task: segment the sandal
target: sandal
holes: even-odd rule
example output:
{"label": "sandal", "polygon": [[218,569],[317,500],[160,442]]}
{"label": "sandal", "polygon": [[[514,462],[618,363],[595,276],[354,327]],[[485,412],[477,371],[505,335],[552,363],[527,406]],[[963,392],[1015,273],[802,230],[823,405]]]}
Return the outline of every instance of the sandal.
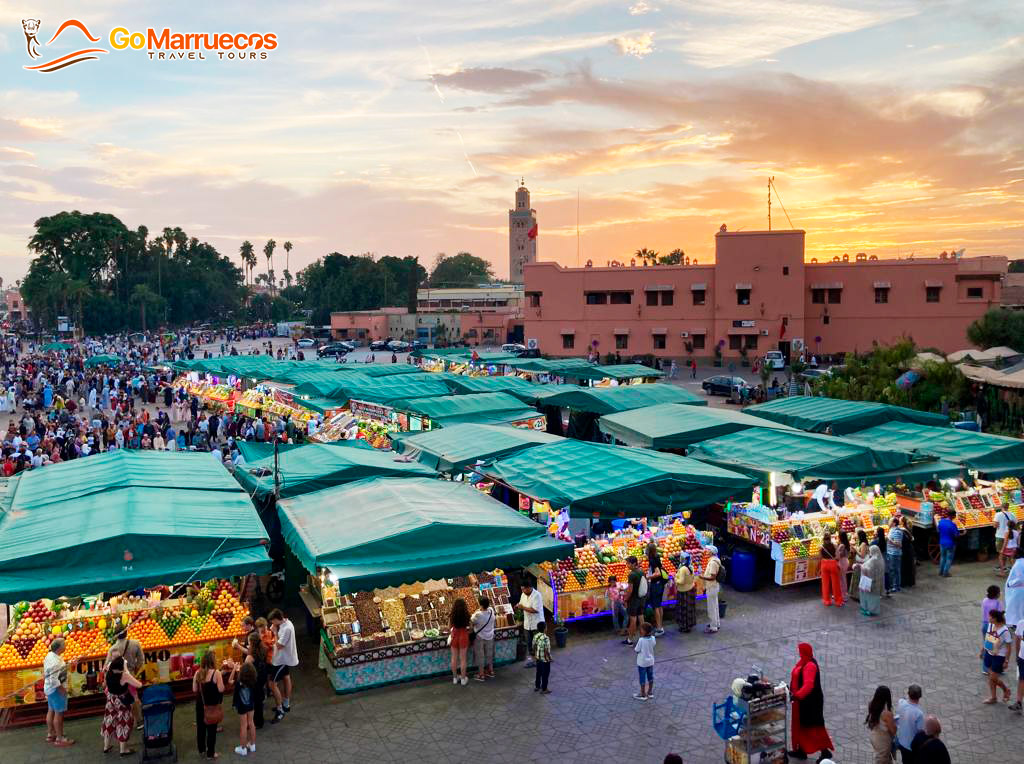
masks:
{"label": "sandal", "polygon": [[998,703],[996,698],[991,698],[984,701],[983,700],[983,704],[994,704]]}
{"label": "sandal", "polygon": [[58,739],[53,742],[54,747],[69,747],[75,744],[74,740],[67,738]]}
{"label": "sandal", "polygon": [[47,735],[45,739],[47,743],[51,743],[55,742],[56,738],[54,735]]}
{"label": "sandal", "polygon": [[104,754],[109,754],[112,750],[113,746],[109,746],[102,749]]}

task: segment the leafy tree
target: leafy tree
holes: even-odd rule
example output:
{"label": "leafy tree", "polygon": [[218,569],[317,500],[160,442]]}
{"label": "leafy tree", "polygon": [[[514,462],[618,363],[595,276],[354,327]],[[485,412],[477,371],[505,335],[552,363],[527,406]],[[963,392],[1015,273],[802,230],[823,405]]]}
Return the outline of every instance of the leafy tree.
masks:
{"label": "leafy tree", "polygon": [[971,324],[967,330],[967,339],[973,344],[979,347],[984,348],[1003,346],[1024,350],[1024,313],[1001,308],[991,308],[982,317]]}
{"label": "leafy tree", "polygon": [[676,248],[669,253],[669,254],[658,257],[657,262],[663,265],[674,265],[683,264],[685,253],[682,249]]}
{"label": "leafy tree", "polygon": [[131,297],[131,302],[139,307],[140,315],[140,322],[142,331],[146,331],[147,327],[146,317],[147,307],[162,308],[164,302],[147,284],[137,284],[134,288]]}
{"label": "leafy tree", "polygon": [[455,287],[474,287],[482,283],[490,283],[494,278],[491,266],[488,262],[467,252],[461,252],[456,255],[450,257],[442,253],[437,256],[430,277],[430,286],[436,288]]}
{"label": "leafy tree", "polygon": [[1014,260],[1010,260],[1008,266],[1008,273],[1020,273],[1024,272],[1024,259],[1016,259]]}

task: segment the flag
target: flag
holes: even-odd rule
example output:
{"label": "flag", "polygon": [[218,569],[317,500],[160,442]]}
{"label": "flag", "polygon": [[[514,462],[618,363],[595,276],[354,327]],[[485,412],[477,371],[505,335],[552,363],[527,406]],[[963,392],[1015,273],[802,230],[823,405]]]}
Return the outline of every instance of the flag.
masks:
{"label": "flag", "polygon": [[787,325],[784,319],[781,324],[779,337],[781,341],[785,337],[786,333]]}
{"label": "flag", "polygon": [[538,225],[534,223],[534,225],[528,232],[528,239],[536,239],[538,235]]}

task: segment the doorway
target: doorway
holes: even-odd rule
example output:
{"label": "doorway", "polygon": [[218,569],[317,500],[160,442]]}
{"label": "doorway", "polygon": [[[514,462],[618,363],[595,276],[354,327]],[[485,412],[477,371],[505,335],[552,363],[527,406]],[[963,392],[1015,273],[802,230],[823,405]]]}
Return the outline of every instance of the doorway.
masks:
{"label": "doorway", "polygon": [[788,367],[790,365],[791,345],[790,341],[778,341],[778,349],[782,354],[784,358],[785,363]]}

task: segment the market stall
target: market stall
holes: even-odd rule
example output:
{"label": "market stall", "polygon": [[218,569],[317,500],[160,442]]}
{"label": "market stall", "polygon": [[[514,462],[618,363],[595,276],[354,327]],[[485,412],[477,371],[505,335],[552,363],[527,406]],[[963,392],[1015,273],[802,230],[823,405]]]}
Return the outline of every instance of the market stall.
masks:
{"label": "market stall", "polygon": [[261,383],[243,392],[234,400],[233,409],[236,413],[255,418],[259,418],[264,416],[289,418],[294,422],[305,425],[311,417],[312,412],[309,407],[300,406],[292,392],[271,384]]}
{"label": "market stall", "polygon": [[702,407],[680,407],[672,402],[642,407],[623,412],[603,415],[599,422],[600,429],[617,441],[629,446],[661,450],[682,450],[702,441],[754,428],[786,429],[790,428],[762,418],[752,417],[733,409]]}
{"label": "market stall", "polygon": [[[507,393],[495,392],[469,395],[446,395],[395,401],[392,406],[397,413],[398,431],[428,430],[464,422],[487,423],[504,423],[519,427],[543,430],[545,425],[545,417]],[[414,426],[418,419],[419,427]]]}
{"label": "market stall", "polygon": [[285,539],[311,577],[303,599],[322,624],[319,664],[338,693],[449,673],[448,616],[455,598],[464,598],[472,611],[477,596],[488,596],[496,605],[495,662],[499,664],[515,661],[518,635],[505,570],[564,558],[572,554],[572,545],[549,538],[544,528],[462,483],[418,478],[402,479],[374,478],[281,501],[278,507]]}
{"label": "market stall", "polygon": [[147,682],[182,680],[179,689],[186,689],[202,654],[212,650],[220,658],[226,657],[233,638],[241,635],[241,619],[249,610],[240,597],[239,577],[270,572],[265,530],[247,497],[227,473],[206,455],[183,452],[116,451],[20,474],[11,480],[0,505],[0,601],[10,606],[11,626],[0,646],[0,705],[15,706],[21,718],[33,719],[45,711],[40,668],[50,640],[58,634],[68,640],[64,660],[77,661],[68,677],[72,714],[102,710],[102,665],[116,631],[123,628],[142,644],[147,662],[140,678]]}
{"label": "market stall", "polygon": [[788,396],[745,408],[743,413],[767,419],[805,431],[838,435],[845,435],[890,422],[902,422],[948,428],[950,419],[946,416],[882,403],[843,400],[814,396]]}
{"label": "market stall", "polygon": [[614,383],[618,385],[629,385],[653,382],[665,376],[663,371],[641,364],[615,364],[605,365],[580,366],[563,374],[568,378],[589,381],[596,386],[606,386]]}
{"label": "market stall", "polygon": [[706,399],[677,386],[666,384],[646,384],[641,385],[614,387],[583,387],[571,385],[544,386],[554,388],[550,390],[542,389],[536,393],[536,401],[542,405],[562,407],[599,416],[621,412],[625,412],[657,404],[672,404],[693,407],[707,407]]}
{"label": "market stall", "polygon": [[489,462],[536,446],[560,441],[560,437],[533,429],[498,425],[463,423],[421,433],[396,434],[392,441],[392,448],[400,454],[417,460],[422,464],[442,472],[459,475],[479,462]]}
{"label": "market stall", "polygon": [[503,392],[515,394],[516,391],[530,392],[539,386],[524,378],[512,375],[506,376],[452,376],[446,381],[453,394],[473,394],[495,392]]}

